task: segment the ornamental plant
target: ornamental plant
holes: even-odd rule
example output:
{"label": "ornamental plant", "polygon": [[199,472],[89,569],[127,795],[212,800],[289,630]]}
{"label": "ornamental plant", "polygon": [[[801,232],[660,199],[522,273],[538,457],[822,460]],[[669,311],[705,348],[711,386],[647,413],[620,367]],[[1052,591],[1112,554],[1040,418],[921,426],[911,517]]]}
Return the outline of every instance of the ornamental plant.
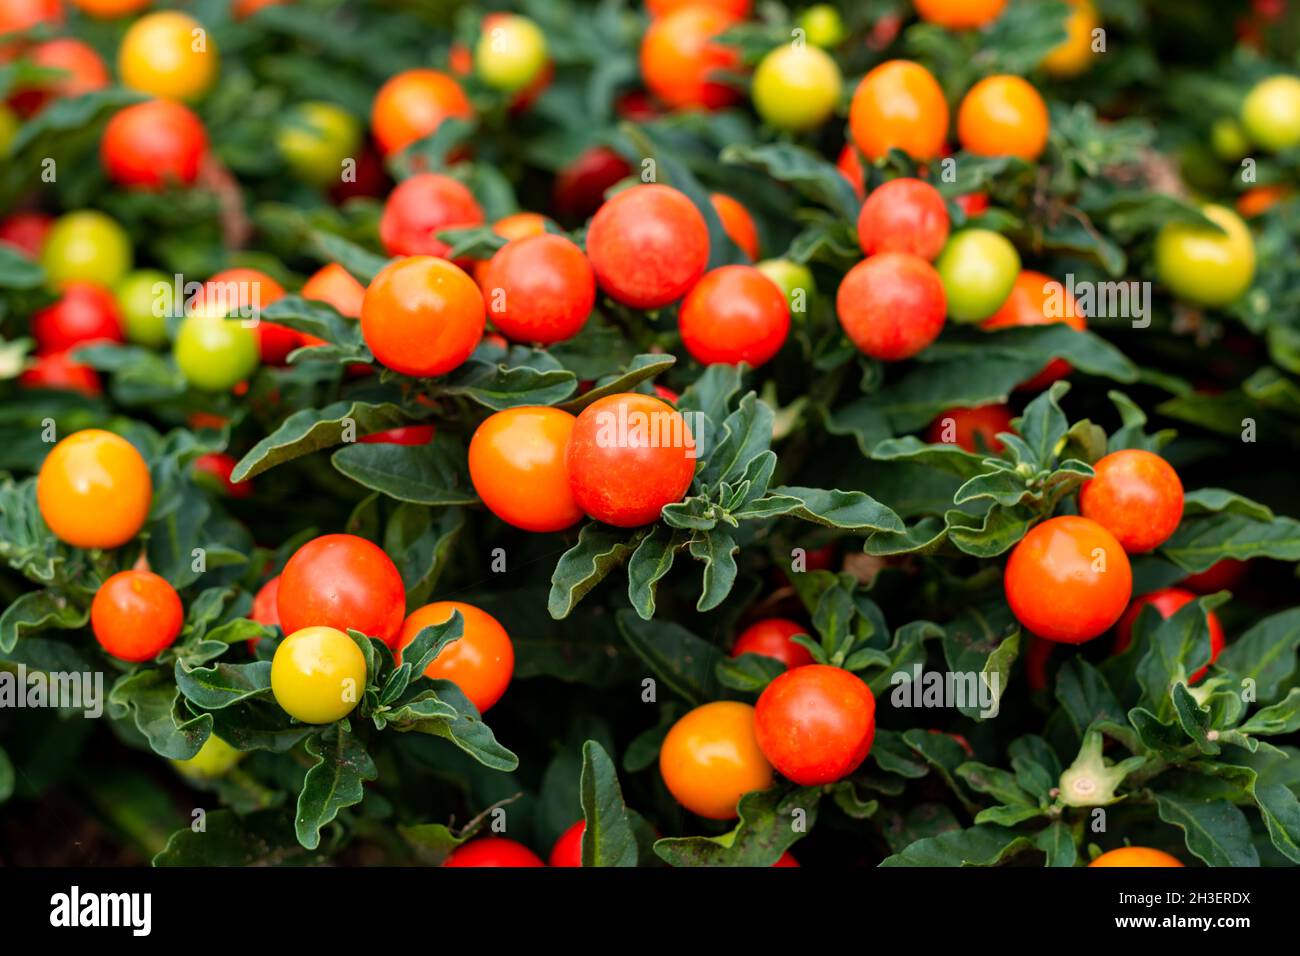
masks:
{"label": "ornamental plant", "polygon": [[[462,866],[1275,866],[1300,864],[1300,609],[1294,597],[1300,538],[1293,455],[1300,438],[1300,94],[1296,13],[1278,4],[1176,0],[857,0],[836,4],[527,1],[503,4],[298,0],[154,4],[51,1],[0,9],[0,793],[0,862],[207,865],[378,863]],[[57,813],[65,842],[23,843]]]}

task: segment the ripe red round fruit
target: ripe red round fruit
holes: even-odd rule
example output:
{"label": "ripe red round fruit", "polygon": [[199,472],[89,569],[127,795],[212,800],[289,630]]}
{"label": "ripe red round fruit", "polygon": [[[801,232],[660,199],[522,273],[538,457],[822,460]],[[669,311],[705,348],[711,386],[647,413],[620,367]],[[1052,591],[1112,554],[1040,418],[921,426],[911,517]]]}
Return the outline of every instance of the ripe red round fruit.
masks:
{"label": "ripe red round fruit", "polygon": [[1098,636],[1116,622],[1128,603],[1132,588],[1132,574],[1127,555],[1112,534],[1096,522],[1079,516],[1057,516],[1032,528],[1013,550],[1004,573],[1004,589],[1012,611],[1023,626],[1033,634],[1050,641],[1078,644]]}
{"label": "ripe red round fruit", "polygon": [[545,234],[512,241],[495,253],[483,274],[481,284],[489,318],[500,332],[516,342],[551,344],[571,338],[581,330],[591,312],[595,299],[595,278],[591,265],[578,247],[568,239],[554,234]]}
{"label": "ripe red round fruit", "polygon": [[930,345],[940,334],[946,318],[946,300],[942,282],[934,267],[920,257],[904,253],[884,252],[858,263],[844,277],[837,292],[836,309],[841,326],[859,350],[872,357],[886,361],[895,361],[911,357]]}
{"label": "ripe red round fruit", "polygon": [[405,614],[405,590],[401,576],[391,559],[378,547],[366,539],[346,534],[329,534],[311,540],[298,549],[286,564],[281,574],[277,598],[277,609],[285,634],[291,634],[308,627],[325,626],[343,631],[354,629],[392,645],[398,637]]}
{"label": "ripe red round fruit", "polygon": [[53,218],[41,212],[15,212],[0,222],[0,243],[5,243],[15,247],[33,259],[39,258],[45,238],[54,223]]}
{"label": "ripe red round fruit", "polygon": [[774,868],[784,868],[793,867],[798,868],[800,865],[794,856],[789,851],[785,851],[782,855],[772,866]]}
{"label": "ripe red round fruit", "polygon": [[579,820],[568,828],[556,841],[549,856],[548,865],[552,867],[582,867],[581,848],[581,842],[582,836],[585,831],[585,820]]}
{"label": "ripe red round fruit", "polygon": [[10,99],[10,104],[21,116],[32,116],[54,99],[75,97],[106,88],[110,85],[110,75],[103,61],[94,49],[82,41],[71,38],[60,38],[37,44],[23,55],[32,66],[63,71],[65,75],[17,89]]}
{"label": "ripe red round fruit", "polygon": [[718,72],[738,69],[741,63],[739,51],[734,47],[718,43],[714,38],[738,22],[732,13],[713,7],[691,5],[654,20],[644,34],[640,50],[641,73],[647,88],[668,105],[681,109],[699,107],[715,109],[732,104],[739,99],[738,91],[714,78]]}
{"label": "ripe red round fruit", "polygon": [[110,291],[92,283],[76,281],[67,284],[60,299],[51,305],[39,310],[32,315],[31,331],[38,350],[43,353],[63,352],[76,346],[93,342],[123,342],[122,320],[117,303]]}
{"label": "ripe red round fruit", "polygon": [[840,667],[812,664],[789,670],[775,678],[762,692],[755,707],[755,730],[760,749],[779,773],[804,787],[834,782],[853,772],[868,755],[875,733],[875,701],[870,689],[861,679]]}
{"label": "ripe red round fruit", "polygon": [[741,362],[757,367],[767,362],[780,351],[789,333],[790,317],[787,301],[781,289],[758,268],[744,265],[727,265],[706,273],[683,300],[679,312],[679,326],[683,344],[695,359],[704,364],[737,364]]}
{"label": "ripe red round fruit", "polygon": [[760,255],[759,237],[756,224],[747,209],[739,202],[730,196],[716,192],[710,194],[710,202],[718,216],[728,237],[747,255],[751,262],[758,260]]}
{"label": "ripe red round fruit", "polygon": [[755,736],[754,708],[738,701],[714,701],[695,708],[679,719],[668,732],[660,748],[659,767],[664,784],[677,802],[691,812],[710,819],[728,820],[738,817],[738,800],[747,793],[768,789],[772,784],[772,767],[759,748]]}
{"label": "ripe red round fruit", "polygon": [[746,653],[757,654],[779,660],[789,669],[810,665],[814,662],[811,652],[806,647],[791,640],[794,635],[808,634],[809,628],[789,619],[773,617],[758,620],[745,629],[737,638],[731,650],[731,657],[738,657]]}
{"label": "ripe red round fruit", "polygon": [[462,845],[452,852],[442,864],[443,867],[540,867],[545,865],[539,857],[521,843],[501,837],[486,836],[474,839]]}
{"label": "ripe red round fruit", "polygon": [[553,189],[552,202],[557,216],[567,220],[582,220],[594,213],[605,200],[605,194],[611,187],[631,174],[632,168],[624,158],[607,146],[593,146],[585,150],[572,162],[565,166],[557,173]]}
{"label": "ripe red round fruit", "polygon": [[1205,570],[1188,576],[1180,582],[1182,586],[1198,594],[1209,594],[1224,590],[1234,590],[1244,578],[1247,570],[1247,562],[1235,559],[1226,558],[1218,561]]}
{"label": "ripe red round fruit", "polygon": [[601,288],[615,300],[642,309],[658,308],[677,300],[702,277],[709,258],[708,227],[702,214],[684,194],[663,184],[636,185],[611,197],[594,215],[587,234],[587,252]]}
{"label": "ripe red round fruit", "polygon": [[226,496],[238,499],[248,499],[253,493],[253,485],[248,481],[236,483],[231,481],[231,475],[237,464],[236,458],[223,452],[213,452],[198,456],[193,463],[195,471],[211,477]]}
{"label": "ripe red round fruit", "polygon": [[525,530],[547,532],[563,530],[580,521],[584,513],[573,498],[566,458],[567,446],[576,422],[575,417],[562,409],[547,407],[516,407],[497,412],[480,424],[471,439],[468,457],[471,480],[483,503],[504,522]]}
{"label": "ripe red round fruit", "polygon": [[695,468],[695,441],[682,415],[659,399],[638,393],[619,393],[595,401],[579,414],[565,453],[574,500],[592,518],[619,527],[636,527],[657,520],[664,505],[680,501],[690,486]]}
{"label": "ripe red round fruit", "polygon": [[910,253],[932,262],[947,242],[950,223],[947,207],[938,191],[928,183],[912,178],[898,178],[885,183],[867,196],[860,212],[857,224],[859,245],[867,256],[887,251]]}
{"label": "ripe red round fruit", "polygon": [[278,596],[280,576],[276,575],[264,583],[254,597],[249,617],[254,621],[269,627],[280,627],[280,621],[278,607]]}
{"label": "ripe red round fruit", "polygon": [[27,30],[41,23],[56,25],[63,23],[64,14],[61,0],[6,0],[6,4],[0,5],[0,35],[11,32]]}
{"label": "ripe red round fruit", "polygon": [[364,340],[379,362],[399,373],[417,376],[442,375],[460,366],[474,351],[482,337],[485,322],[483,297],[472,279],[455,264],[439,258],[420,256],[397,260],[380,271],[370,283],[363,300],[360,321]]}
{"label": "ripe red round fruit", "polygon": [[[1010,293],[995,313],[981,323],[981,328],[986,330],[1063,323],[1078,331],[1086,329],[1086,320],[1074,297],[1062,283],[1042,273],[1024,269],[1017,276]],[[1021,390],[1038,391],[1069,374],[1071,367],[1064,359],[1054,358],[1038,373],[1018,386]]]}
{"label": "ripe red round fruit", "polygon": [[[1167,619],[1196,598],[1196,594],[1181,588],[1172,587],[1161,589],[1134,599],[1117,623],[1115,644],[1113,654],[1123,653],[1130,645],[1132,640],[1132,629],[1143,608],[1149,605],[1155,609],[1161,618]],[[1208,663],[1189,676],[1189,684],[1196,684],[1206,675],[1209,665],[1215,661],[1225,646],[1225,635],[1221,624],[1216,614],[1211,610],[1207,615],[1207,625],[1210,639],[1211,653]]]}
{"label": "ripe red round fruit", "polygon": [[207,134],[200,119],[185,106],[170,100],[151,100],[122,108],[106,125],[99,153],[108,178],[123,186],[159,189],[171,185],[190,186],[197,180],[201,163],[208,146]]}
{"label": "ripe red round fruit", "polygon": [[1183,487],[1175,470],[1161,457],[1145,450],[1127,449],[1107,454],[1094,465],[1095,476],[1084,483],[1079,493],[1079,508],[1084,517],[1094,520],[1111,532],[1127,552],[1132,554],[1150,551],[1166,541],[1178,527],[1183,513]]}
{"label": "ripe red round fruit", "polygon": [[386,252],[391,256],[427,255],[445,258],[450,249],[449,245],[436,237],[437,232],[447,229],[476,226],[486,222],[483,211],[468,188],[456,180],[441,174],[427,173],[414,176],[397,186],[387,198],[379,225],[380,237]]}
{"label": "ripe red round fruit", "polygon": [[433,69],[411,69],[392,76],[379,90],[372,105],[371,124],[374,137],[384,154],[392,154],[431,134],[448,118],[471,119],[475,112],[458,82],[449,75]]}
{"label": "ripe red round fruit", "polygon": [[1014,412],[1005,404],[991,404],[971,408],[951,408],[940,414],[931,424],[927,432],[927,441],[934,443],[944,443],[953,444],[970,453],[1000,453],[1005,445],[996,435],[1015,431],[1011,425]]}
{"label": "ripe red round fruit", "polygon": [[355,319],[360,317],[361,307],[366,288],[342,266],[337,263],[330,263],[320,269],[305,282],[300,291],[301,296],[306,299],[324,302],[332,306],[342,315]]}
{"label": "ripe red round fruit", "polygon": [[402,426],[362,436],[357,439],[359,443],[374,444],[392,444],[406,446],[416,446],[428,444],[433,439],[435,432],[435,426],[431,424],[420,425]]}
{"label": "ripe red round fruit", "polygon": [[175,641],[182,628],[184,613],[180,599],[175,589],[159,575],[143,570],[127,570],[111,575],[97,591],[91,605],[91,624],[96,640],[110,654],[122,660],[136,662],[151,660]]}
{"label": "ripe red round fruit", "polygon": [[458,611],[463,619],[463,636],[445,647],[425,669],[424,675],[432,679],[444,679],[454,682],[481,714],[486,713],[504,694],[512,678],[515,658],[513,645],[507,632],[495,617],[475,606],[459,601],[437,601],[415,610],[405,620],[395,646],[397,661],[401,662],[401,649],[412,642],[423,628],[445,623]]}
{"label": "ripe red round fruit", "polygon": [[32,357],[29,366],[19,375],[19,383],[24,388],[75,391],[93,398],[102,394],[102,386],[97,372],[89,366],[74,361],[68,352],[55,352]]}

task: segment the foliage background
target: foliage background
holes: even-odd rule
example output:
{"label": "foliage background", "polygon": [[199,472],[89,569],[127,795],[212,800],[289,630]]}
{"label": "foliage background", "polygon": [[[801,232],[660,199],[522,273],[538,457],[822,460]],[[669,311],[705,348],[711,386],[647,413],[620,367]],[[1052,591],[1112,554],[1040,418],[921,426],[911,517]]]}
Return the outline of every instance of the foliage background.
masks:
{"label": "foliage background", "polygon": [[[1284,737],[1300,724],[1295,563],[1300,557],[1293,452],[1300,437],[1300,207],[1284,201],[1254,222],[1260,262],[1255,287],[1229,310],[1203,313],[1176,303],[1157,286],[1151,327],[1097,318],[1086,336],[1053,329],[987,335],[953,327],[918,360],[887,369],[847,348],[833,317],[833,288],[856,258],[854,197],[831,165],[844,140],[843,114],[809,138],[774,137],[747,108],[629,123],[617,113],[617,97],[638,87],[637,48],[645,17],[628,4],[535,0],[517,6],[544,26],[557,69],[552,84],[528,112],[512,114],[503,98],[467,80],[480,121],[450,125],[413,151],[468,182],[491,220],[519,209],[550,210],[555,175],[593,144],[658,161],[659,177],[698,199],[715,188],[738,197],[758,219],[765,252],[810,262],[821,292],[778,360],[746,377],[643,357],[658,349],[678,352],[673,322],[604,305],[584,334],[549,353],[491,353],[445,383],[348,381],[342,367],[367,355],[354,327],[293,299],[278,318],[322,335],[336,348],[286,369],[261,369],[245,399],[188,392],[166,356],[127,346],[84,351],[112,379],[108,399],[0,389],[0,528],[1,659],[14,666],[107,669],[115,703],[106,721],[40,711],[0,711],[0,858],[16,863],[191,862],[437,862],[480,812],[508,798],[509,835],[542,852],[580,815],[611,836],[608,862],[770,863],[793,838],[780,812],[799,803],[816,819],[795,850],[803,864],[1072,863],[1129,839],[1222,866],[1300,862],[1300,763]],[[981,221],[1013,237],[1027,266],[1059,276],[1152,278],[1153,231],[1170,218],[1197,219],[1192,196],[1230,201],[1247,186],[1208,148],[1209,129],[1259,77],[1297,66],[1295,11],[1245,46],[1228,26],[1252,15],[1248,2],[1099,0],[1110,49],[1083,79],[1054,82],[1034,67],[1061,36],[1064,5],[1019,3],[989,33],[961,38],[911,20],[907,2],[863,0],[842,6],[854,40],[836,51],[850,91],[874,62],[904,54],[930,64],[954,99],[981,73],[1028,73],[1052,104],[1053,139],[1043,167],[958,155],[958,182],[940,186],[948,198],[982,188],[994,202]],[[27,126],[0,168],[0,209],[102,207],[129,227],[140,263],[200,278],[235,263],[264,269],[292,289],[325,260],[373,275],[379,199],[342,203],[291,179],[268,141],[291,104],[325,97],[365,118],[376,87],[399,68],[446,64],[453,42],[472,43],[484,10],[469,3],[306,0],[233,21],[224,0],[190,3],[222,52],[221,83],[197,108],[240,194],[199,189],[159,197],[109,189],[93,156],[102,123],[133,95],[119,88],[56,104]],[[497,746],[463,727],[464,703],[405,734],[358,717],[309,743],[273,713],[243,648],[250,591],[310,534],[343,529],[384,543],[403,571],[414,605],[432,595],[476,602],[504,622],[517,647],[515,682],[488,720]],[[462,466],[468,434],[493,406],[572,400],[579,380],[648,386],[650,371],[715,420],[718,442],[775,424],[776,486],[799,489],[793,517],[700,518],[739,474],[716,471],[628,568],[601,577],[643,542],[601,531],[534,537],[510,530],[475,506]],[[1183,527],[1161,552],[1134,563],[1139,594],[1226,557],[1261,558],[1219,613],[1233,645],[1220,662],[1225,687],[1251,674],[1271,711],[1240,713],[1225,690],[1203,712],[1177,688],[1181,658],[1206,640],[1200,608],[1140,628],[1136,651],[1108,661],[1108,639],[1053,654],[1049,687],[1033,690],[1000,585],[999,556],[1085,474],[1109,435],[1109,447],[1160,447],[1191,489],[1227,489],[1194,497]],[[748,799],[735,840],[676,807],[653,768],[659,738],[690,703],[726,696],[751,700],[768,675],[754,661],[718,666],[745,621],[772,611],[802,617],[882,694],[900,663],[997,670],[1009,679],[999,718],[879,707],[881,733],[863,771],[823,795],[785,789]],[[190,624],[175,655],[128,672],[96,652],[81,612],[96,580],[135,554],[90,558],[53,543],[35,515],[29,478],[45,452],[39,424],[52,416],[61,432],[109,424],[150,450],[157,497],[147,547],[151,565],[183,590]],[[927,451],[909,438],[944,408],[999,399],[1056,353],[1079,371],[1025,415],[1039,438],[1020,458],[1037,480],[953,503],[964,483],[991,470],[976,457]],[[1101,836],[1087,832],[1082,811],[1054,809],[1049,789],[1091,726],[1107,732],[1113,755],[1146,757]],[[368,430],[429,415],[417,391],[437,400],[438,442],[418,454],[364,445],[329,451],[345,415]],[[213,726],[258,748],[227,778],[196,790],[159,758],[189,755]],[[32,310],[50,299],[37,269],[0,253],[0,316],[7,341],[19,339]],[[223,500],[185,467],[198,452],[227,446],[257,482],[252,500]],[[761,20],[735,34],[751,62],[788,36],[790,10],[760,2]],[[830,545],[847,574],[784,575],[792,548]],[[123,25],[74,19],[72,29],[111,62]],[[1259,183],[1296,183],[1300,156],[1259,157]],[[228,430],[189,432],[184,423],[198,409],[231,416]],[[705,203],[717,264],[741,259]],[[357,799],[316,807],[312,795],[324,775]],[[319,844],[292,823],[300,791],[316,813]],[[646,566],[694,540],[652,590]],[[484,229],[461,237],[464,252],[486,254],[496,241]],[[192,806],[211,809],[205,837],[185,831]],[[246,215],[254,240],[238,250],[225,241]],[[202,581],[187,567],[191,546],[209,550]],[[58,160],[58,184],[39,183],[40,157]],[[640,702],[641,679],[658,678],[658,704]],[[742,447],[741,471],[764,452],[763,441]],[[20,67],[0,66],[0,89],[18,83]],[[496,547],[509,555],[506,575],[490,570]],[[1242,419],[1258,422],[1257,441],[1241,442]],[[812,489],[843,489],[857,496],[832,502]]]}

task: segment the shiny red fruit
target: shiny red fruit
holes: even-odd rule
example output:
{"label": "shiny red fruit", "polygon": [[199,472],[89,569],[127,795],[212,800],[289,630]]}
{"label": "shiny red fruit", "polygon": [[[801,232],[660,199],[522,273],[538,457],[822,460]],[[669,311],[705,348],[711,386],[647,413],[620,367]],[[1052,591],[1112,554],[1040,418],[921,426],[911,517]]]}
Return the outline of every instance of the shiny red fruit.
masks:
{"label": "shiny red fruit", "polygon": [[381,549],[366,539],[346,534],[328,534],[306,542],[287,562],[281,575],[277,598],[278,613],[285,633],[291,634],[306,627],[327,626],[343,631],[354,629],[394,646],[405,618],[405,590],[401,576],[393,562]]}
{"label": "shiny red fruit", "polygon": [[473,839],[454,850],[443,863],[442,867],[540,867],[545,865],[539,857],[521,843],[501,837],[487,836]]}
{"label": "shiny red fruit", "polygon": [[53,218],[40,212],[17,212],[0,221],[0,243],[5,243],[17,248],[32,259],[38,258],[47,235],[53,225]]}
{"label": "shiny red fruit", "polygon": [[593,217],[587,235],[587,252],[601,288],[615,300],[640,309],[658,308],[677,300],[699,281],[708,263],[709,239],[706,220],[689,198],[678,190],[657,183],[630,187],[609,199]]}
{"label": "shiny red fruit", "polygon": [[484,212],[468,188],[456,180],[441,174],[427,173],[414,176],[397,186],[389,196],[383,210],[379,227],[380,237],[386,252],[391,256],[427,255],[445,258],[451,247],[435,235],[442,230],[480,225],[485,222]]}
{"label": "shiny red fruit", "polygon": [[937,416],[927,430],[926,438],[928,442],[952,444],[972,454],[988,452],[996,454],[1003,450],[1005,444],[996,436],[1000,433],[1014,433],[1011,423],[1013,418],[1013,411],[1006,404],[990,404],[971,408],[951,408]]}
{"label": "shiny red fruit", "polygon": [[773,658],[782,662],[789,669],[805,666],[814,662],[811,652],[804,646],[790,639],[796,635],[809,633],[809,628],[790,619],[774,617],[758,620],[745,629],[737,638],[731,650],[731,657],[738,657],[747,652]]}
{"label": "shiny red fruit", "polygon": [[585,831],[585,820],[579,820],[568,828],[557,840],[553,847],[548,860],[548,865],[552,867],[564,867],[573,868],[582,866],[581,847],[582,836]]}
{"label": "shiny red fruit", "polygon": [[[1116,628],[1116,637],[1113,653],[1118,654],[1126,650],[1132,642],[1132,629],[1143,608],[1147,606],[1153,607],[1162,619],[1167,619],[1197,597],[1192,592],[1181,588],[1171,587],[1155,591],[1133,600],[1118,622]],[[1209,631],[1211,650],[1209,662],[1189,677],[1189,684],[1196,684],[1206,675],[1209,665],[1215,661],[1225,646],[1225,634],[1217,615],[1211,610],[1207,615],[1207,626]]]}
{"label": "shiny red fruit", "polygon": [[40,352],[63,352],[80,345],[92,342],[110,342],[119,343],[124,341],[122,318],[116,301],[111,292],[95,284],[80,281],[67,283],[60,299],[53,304],[37,311],[32,317],[31,324],[32,335]]}
{"label": "shiny red fruit", "polygon": [[23,388],[68,391],[78,392],[90,397],[102,395],[102,387],[98,373],[91,367],[74,361],[69,352],[55,352],[33,357],[30,364],[19,376],[19,383]]}
{"label": "shiny red fruit", "polygon": [[883,252],[899,252],[912,254],[931,262],[942,250],[948,238],[950,221],[946,205],[937,190],[926,182],[912,178],[898,178],[885,183],[868,195],[861,209],[857,223],[859,245],[867,256]]}
{"label": "shiny red fruit", "polygon": [[841,326],[859,350],[872,357],[885,361],[895,361],[911,357],[929,346],[941,333],[946,317],[946,299],[942,281],[933,266],[922,258],[904,253],[883,252],[855,265],[843,279],[837,292],[836,309]]}
{"label": "shiny red fruit", "polygon": [[805,787],[838,781],[854,771],[867,756],[875,735],[875,699],[869,687],[858,677],[840,667],[812,664],[789,670],[775,678],[764,690],[755,705],[755,729],[759,748],[775,769],[788,779]]}
{"label": "shiny red fruit", "polygon": [[236,483],[231,481],[231,475],[237,464],[235,457],[223,452],[212,452],[198,456],[193,463],[195,471],[211,477],[226,496],[237,499],[246,499],[253,495],[253,484],[248,481]]}
{"label": "shiny red fruit", "polygon": [[109,178],[120,185],[148,189],[161,189],[168,186],[190,186],[196,181],[208,144],[206,131],[201,121],[190,109],[176,102],[158,99],[127,106],[114,115],[105,128],[100,149],[101,161]]}
{"label": "shiny red fruit", "polygon": [[756,267],[744,265],[727,265],[706,273],[684,299],[679,310],[679,326],[683,344],[692,357],[703,364],[738,364],[743,362],[752,367],[761,366],[777,354],[786,341],[790,326],[790,313],[785,295],[777,285]]}
{"label": "shiny red fruit", "polygon": [[557,173],[553,189],[552,202],[556,216],[569,222],[583,220],[600,208],[609,189],[632,173],[632,168],[622,156],[606,146],[595,146],[589,148]]}

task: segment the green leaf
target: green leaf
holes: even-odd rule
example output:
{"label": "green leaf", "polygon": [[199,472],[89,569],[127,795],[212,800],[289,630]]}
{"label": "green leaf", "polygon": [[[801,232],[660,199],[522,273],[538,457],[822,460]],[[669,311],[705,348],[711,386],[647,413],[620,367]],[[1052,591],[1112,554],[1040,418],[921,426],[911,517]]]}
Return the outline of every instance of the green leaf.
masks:
{"label": "green leaf", "polygon": [[696,605],[697,611],[706,612],[719,606],[730,593],[736,579],[737,569],[734,555],[738,552],[739,546],[731,534],[719,528],[696,533],[689,542],[689,551],[692,557],[704,563],[702,590]]}
{"label": "green leaf", "polygon": [[1292,688],[1283,700],[1255,712],[1247,721],[1237,728],[1241,733],[1259,735],[1274,735],[1290,733],[1300,730],[1300,688]]}
{"label": "green leaf", "polygon": [[1282,515],[1267,521],[1229,511],[1214,514],[1186,516],[1176,531],[1159,549],[1161,554],[1187,572],[1200,572],[1226,557],[1242,560],[1264,557],[1285,561],[1300,561],[1300,522]]}
{"label": "green leaf", "polygon": [[297,801],[295,828],[300,845],[310,850],[316,849],[320,841],[320,830],[334,820],[340,810],[360,803],[364,796],[364,782],[377,779],[378,771],[363,744],[348,730],[337,722],[321,733],[308,738],[306,745],[307,754],[317,759],[306,774]]}
{"label": "green leaf", "polygon": [[314,855],[298,843],[288,815],[278,809],[266,810],[241,816],[227,809],[215,809],[206,814],[204,829],[199,831],[187,826],[172,833],[165,846],[153,859],[153,866],[208,867],[230,867],[303,865],[313,861]]}
{"label": "green leaf", "polygon": [[1207,864],[1213,866],[1259,866],[1259,858],[1251,839],[1250,828],[1246,818],[1240,809],[1224,800],[1196,800],[1171,791],[1156,790],[1155,795],[1157,810],[1160,819],[1182,829],[1188,850]]}
{"label": "green leaf", "polygon": [[272,433],[260,441],[241,459],[232,473],[232,480],[241,481],[255,476],[286,462],[321,449],[343,443],[346,428],[358,436],[386,430],[407,423],[407,417],[400,407],[392,403],[375,404],[359,401],[339,401],[320,409],[305,409],[292,414]]}
{"label": "green leaf", "polygon": [[585,829],[582,836],[582,866],[587,867],[617,866],[628,867],[637,865],[637,845],[614,765],[605,750],[594,739],[584,742],[580,789]]}
{"label": "green leaf", "polygon": [[856,223],[860,203],[852,186],[836,167],[811,151],[789,143],[776,143],[753,146],[740,144],[728,145],[719,156],[721,163],[747,166],[760,169],[772,178],[791,185],[807,198],[830,209],[844,219]]}
{"label": "green leaf", "polygon": [[577,388],[577,377],[570,371],[559,368],[540,369],[525,365],[513,367],[471,359],[449,375],[438,387],[440,394],[466,397],[494,411],[521,406],[554,404],[568,398]]}
{"label": "green leaf", "polygon": [[1035,846],[1046,854],[1048,867],[1073,867],[1077,859],[1077,848],[1068,825],[1063,821],[1057,820],[1039,832],[1035,841]]}
{"label": "green leaf", "polygon": [[1216,662],[1217,668],[1230,672],[1237,679],[1249,679],[1255,682],[1258,699],[1265,702],[1274,700],[1285,683],[1295,672],[1298,665],[1297,651],[1300,647],[1300,608],[1292,608],[1262,619],[1225,648]]}
{"label": "green leaf", "polygon": [[637,354],[629,363],[626,370],[622,373],[557,406],[576,415],[584,408],[603,397],[610,395],[633,391],[644,382],[648,381],[672,367],[676,361],[675,356],[662,354]]}
{"label": "green leaf", "polygon": [[440,507],[473,504],[478,502],[468,475],[464,448],[459,441],[439,434],[428,444],[411,446],[387,443],[348,443],[333,453],[330,460],[338,471],[367,488],[387,495],[397,500],[414,504]]}
{"label": "green leaf", "polygon": [[56,589],[22,592],[0,615],[0,653],[8,654],[14,650],[20,638],[27,634],[33,634],[49,629],[73,630],[84,627],[89,619],[88,610],[69,603],[66,597]]}
{"label": "green leaf", "polygon": [[483,765],[491,769],[506,772],[514,771],[519,765],[518,757],[498,742],[490,729],[482,720],[477,709],[453,682],[439,679],[428,682],[439,699],[451,705],[459,715],[453,720],[428,721],[418,727],[421,732],[445,738]]}
{"label": "green leaf", "polygon": [[195,717],[183,712],[179,704],[180,696],[176,685],[169,680],[165,672],[157,669],[141,669],[119,678],[109,692],[109,707],[121,713],[129,712],[137,729],[144,735],[155,752],[170,759],[185,760],[195,755],[212,730],[214,718],[207,714]]}
{"label": "green leaf", "polygon": [[649,620],[654,616],[656,605],[656,592],[658,583],[671,569],[676,551],[682,544],[682,538],[678,532],[665,526],[656,525],[649,534],[643,537],[628,561],[628,597],[633,608],[642,619]]}
{"label": "green leaf", "polygon": [[916,841],[901,852],[886,858],[880,865],[884,867],[944,867],[993,866],[1016,854],[1035,845],[1029,837],[1005,827],[993,825],[978,825],[967,829],[949,832]]}
{"label": "green leaf", "polygon": [[904,532],[903,521],[889,508],[862,492],[818,489],[803,487],[781,486],[771,489],[770,495],[753,502],[733,515],[740,520],[770,518],[787,515],[830,527],[849,530],[867,530],[893,532]]}
{"label": "green leaf", "polygon": [[739,821],[735,829],[716,837],[690,837],[661,839],[654,844],[655,853],[672,866],[741,867],[770,867],[799,839],[812,828],[816,820],[821,788],[791,788],[787,786],[743,795],[738,803]]}
{"label": "green leaf", "polygon": [[670,622],[646,622],[627,609],[617,613],[618,627],[628,644],[645,662],[659,679],[693,705],[705,703],[716,698],[716,666],[722,655],[719,649],[680,626]]}
{"label": "green leaf", "polygon": [[179,660],[174,666],[174,674],[177,686],[186,699],[206,710],[217,710],[234,705],[250,698],[267,696],[271,688],[271,661],[262,661],[240,664],[220,662],[211,667],[188,669]]}
{"label": "green leaf", "polygon": [[560,620],[568,616],[579,602],[614,569],[628,560],[646,534],[644,530],[631,533],[589,521],[581,528],[577,543],[561,556],[552,574],[548,610],[553,619]]}

